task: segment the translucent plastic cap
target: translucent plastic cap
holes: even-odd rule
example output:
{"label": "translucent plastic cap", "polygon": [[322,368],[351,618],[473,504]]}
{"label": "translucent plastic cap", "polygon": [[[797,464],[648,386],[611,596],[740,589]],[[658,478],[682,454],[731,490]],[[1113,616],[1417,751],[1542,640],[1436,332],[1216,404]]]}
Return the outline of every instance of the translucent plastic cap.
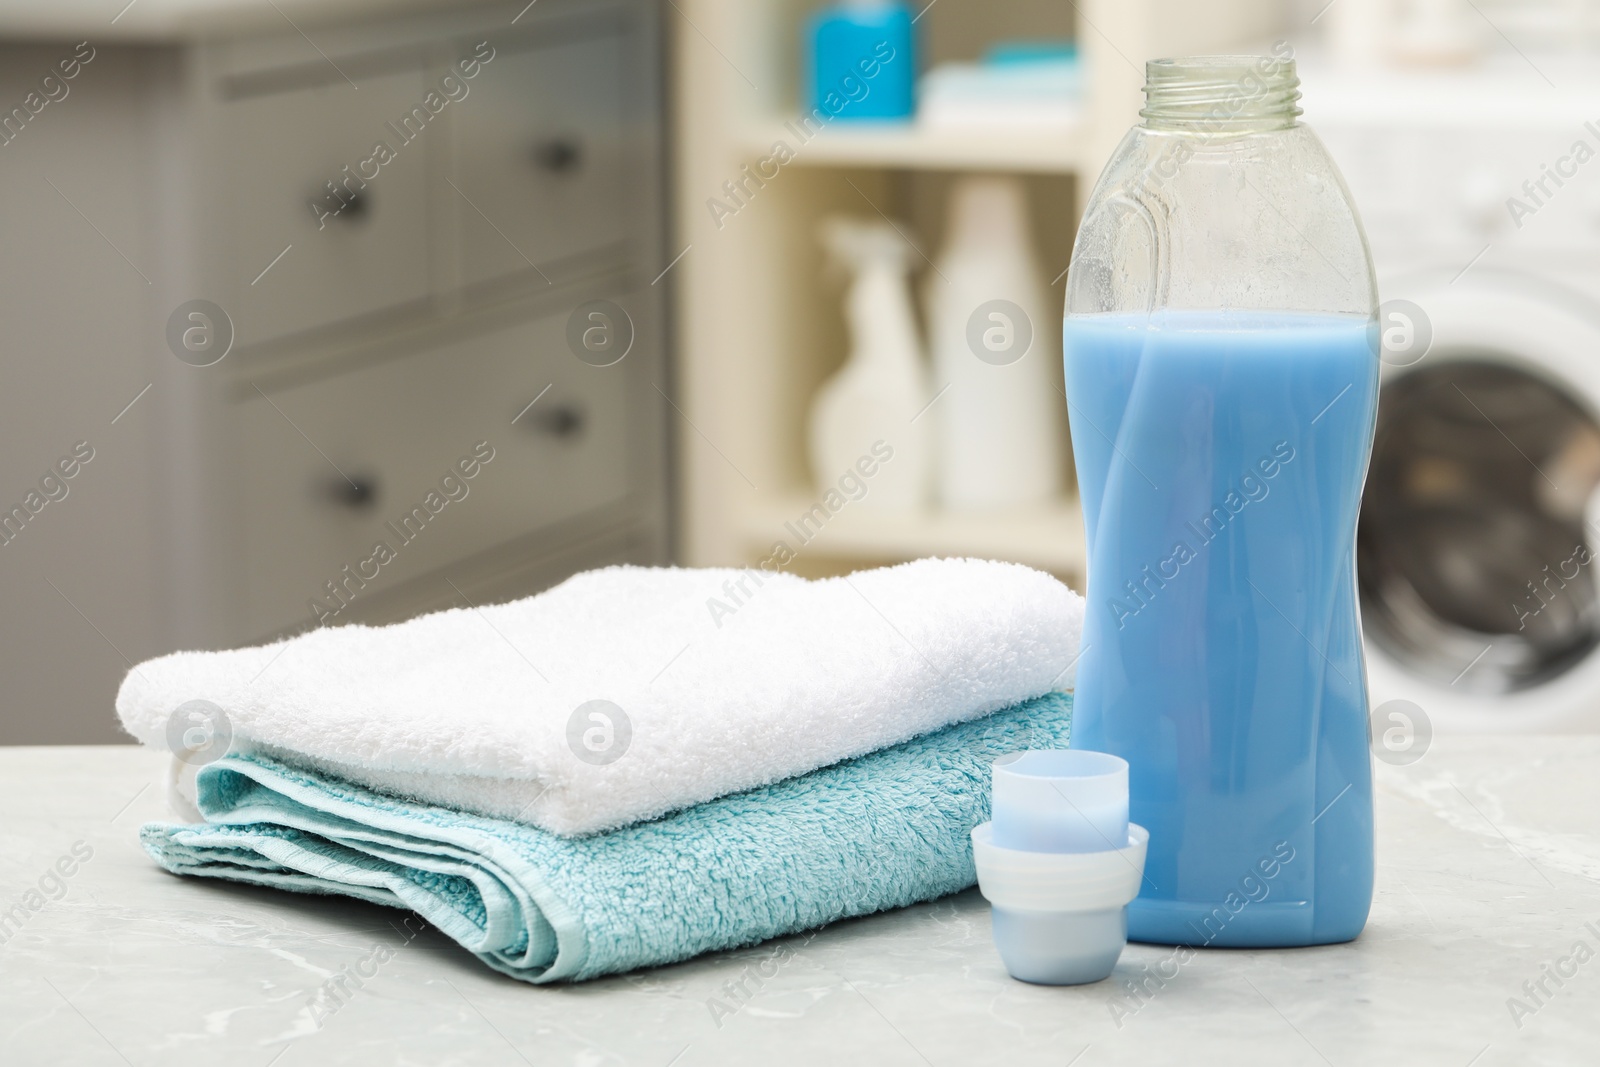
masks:
{"label": "translucent plastic cap", "polygon": [[1045,852],[1096,852],[1123,847],[1128,840],[1128,763],[1119,757],[1104,753],[1075,750],[1053,750],[1016,753],[998,759],[993,766],[992,813],[995,843],[1003,848]]}
{"label": "translucent plastic cap", "polygon": [[1117,756],[1085,751],[1056,750],[1012,754],[994,764],[993,820],[971,831],[980,890],[992,905],[994,942],[1009,973],[1020,980],[1044,984],[1083,984],[1109,976],[1126,941],[1126,905],[1138,894],[1149,836],[1144,829],[1128,822],[1128,764]]}

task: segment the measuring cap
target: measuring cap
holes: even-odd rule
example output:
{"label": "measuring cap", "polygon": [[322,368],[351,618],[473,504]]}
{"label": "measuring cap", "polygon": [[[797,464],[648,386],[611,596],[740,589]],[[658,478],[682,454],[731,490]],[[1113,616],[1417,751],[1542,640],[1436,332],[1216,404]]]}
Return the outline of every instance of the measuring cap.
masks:
{"label": "measuring cap", "polygon": [[1043,984],[1083,984],[1109,977],[1126,941],[1126,905],[1137,895],[1144,868],[1148,833],[1128,820],[1128,764],[1118,756],[1079,750],[1017,752],[994,763],[992,819],[971,831],[980,890],[992,905],[994,942],[1009,973],[1019,980]]}

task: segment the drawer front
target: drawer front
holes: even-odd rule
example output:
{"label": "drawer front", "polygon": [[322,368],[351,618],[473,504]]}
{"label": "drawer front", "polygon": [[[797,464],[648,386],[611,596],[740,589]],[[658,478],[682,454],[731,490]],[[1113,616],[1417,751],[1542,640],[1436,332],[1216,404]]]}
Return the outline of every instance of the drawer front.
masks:
{"label": "drawer front", "polygon": [[[353,602],[461,558],[622,499],[632,490],[629,457],[640,443],[629,439],[639,421],[629,416],[629,376],[621,367],[597,368],[580,363],[566,348],[565,315],[530,322],[343,375],[260,394],[252,387],[240,402],[245,476],[241,485],[248,624],[258,632],[314,621],[310,600],[317,598],[339,623],[348,617],[326,586],[331,581]],[[464,459],[475,476],[465,478],[458,466]]]}
{"label": "drawer front", "polygon": [[[235,298],[229,307],[241,347],[357,317],[425,298],[429,294],[429,154],[445,150],[446,130],[433,128],[443,116],[424,123],[414,115],[430,88],[421,68],[361,76],[359,91],[343,80],[232,100],[218,106],[217,118],[227,150],[220,164],[234,194],[227,199],[225,223],[232,231],[226,261]],[[394,155],[387,163],[376,149],[381,141]],[[327,182],[342,183],[336,196]]]}
{"label": "drawer front", "polygon": [[562,283],[560,259],[624,242],[637,228],[643,197],[630,192],[630,183],[652,180],[625,138],[628,37],[616,26],[597,35],[532,46],[503,45],[483,71],[456,116],[458,136],[455,181],[465,202],[460,204],[463,281],[469,289],[499,280]]}

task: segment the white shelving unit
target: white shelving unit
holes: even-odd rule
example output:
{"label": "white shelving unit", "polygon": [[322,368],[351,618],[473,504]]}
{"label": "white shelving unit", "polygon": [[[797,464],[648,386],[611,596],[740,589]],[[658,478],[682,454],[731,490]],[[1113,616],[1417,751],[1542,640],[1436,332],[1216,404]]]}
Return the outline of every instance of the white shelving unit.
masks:
{"label": "white shelving unit", "polygon": [[907,559],[928,556],[974,556],[1005,559],[1058,573],[1077,574],[1083,564],[1084,534],[1081,512],[1073,500],[1052,507],[1000,515],[976,515],[936,512],[924,516],[886,515],[844,509],[802,546],[792,532],[796,519],[814,505],[814,499],[799,493],[755,504],[744,511],[742,528],[747,552],[763,559],[779,539],[814,559],[838,561],[874,561]]}
{"label": "white shelving unit", "polygon": [[[1084,530],[1076,499],[1020,514],[895,516],[844,507],[802,546],[784,528],[819,500],[805,464],[804,419],[816,387],[842,360],[846,347],[837,282],[827,281],[815,232],[829,213],[883,214],[912,221],[915,241],[931,256],[938,213],[925,193],[951,171],[1023,173],[1053,186],[1051,233],[1062,267],[1086,186],[1137,116],[1145,57],[1226,49],[1238,42],[1270,38],[1283,7],[1277,0],[1085,0],[1065,8],[1054,0],[948,0],[926,7],[920,27],[929,60],[974,58],[992,38],[1054,31],[1069,10],[1085,64],[1087,91],[1081,124],[1049,131],[945,130],[909,125],[831,125],[800,145],[793,130],[801,27],[814,4],[797,0],[677,0],[676,11],[677,203],[678,376],[681,555],[694,565],[748,565],[768,556],[776,540],[789,544],[813,573],[933,555],[967,555],[1013,560],[1052,571],[1079,585],[1084,567]],[[712,212],[708,203],[779,140],[797,149],[795,157],[728,214]]]}
{"label": "white shelving unit", "polygon": [[[899,169],[992,170],[1020,173],[1075,174],[1084,155],[1082,126],[1021,131],[1003,131],[926,128],[915,125],[863,124],[859,126],[833,126],[820,130],[793,161],[800,166],[831,166]],[[795,139],[790,127],[780,123],[755,131],[746,139],[753,158],[766,152],[777,139],[793,144]]]}

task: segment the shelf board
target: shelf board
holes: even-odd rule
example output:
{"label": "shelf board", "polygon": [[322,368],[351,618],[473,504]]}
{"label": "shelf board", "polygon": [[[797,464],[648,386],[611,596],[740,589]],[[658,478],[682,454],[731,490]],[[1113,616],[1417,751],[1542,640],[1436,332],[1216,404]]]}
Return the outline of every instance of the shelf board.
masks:
{"label": "shelf board", "polygon": [[836,124],[820,129],[806,142],[797,134],[798,120],[792,126],[776,119],[751,130],[746,139],[748,153],[758,157],[769,155],[774,142],[781,140],[796,153],[790,165],[1059,173],[1072,173],[1080,169],[1084,139],[1082,126],[1027,129],[930,128],[915,124]]}
{"label": "shelf board", "polygon": [[849,502],[818,530],[806,529],[812,539],[802,543],[794,528],[798,519],[817,503],[812,496],[796,494],[775,498],[747,509],[741,531],[750,551],[764,557],[781,540],[800,556],[831,559],[908,560],[929,556],[990,558],[1021,563],[1059,574],[1081,575],[1085,566],[1084,531],[1081,512],[1076,499],[1048,507],[1016,512],[971,514],[936,512],[913,514],[875,512]]}

